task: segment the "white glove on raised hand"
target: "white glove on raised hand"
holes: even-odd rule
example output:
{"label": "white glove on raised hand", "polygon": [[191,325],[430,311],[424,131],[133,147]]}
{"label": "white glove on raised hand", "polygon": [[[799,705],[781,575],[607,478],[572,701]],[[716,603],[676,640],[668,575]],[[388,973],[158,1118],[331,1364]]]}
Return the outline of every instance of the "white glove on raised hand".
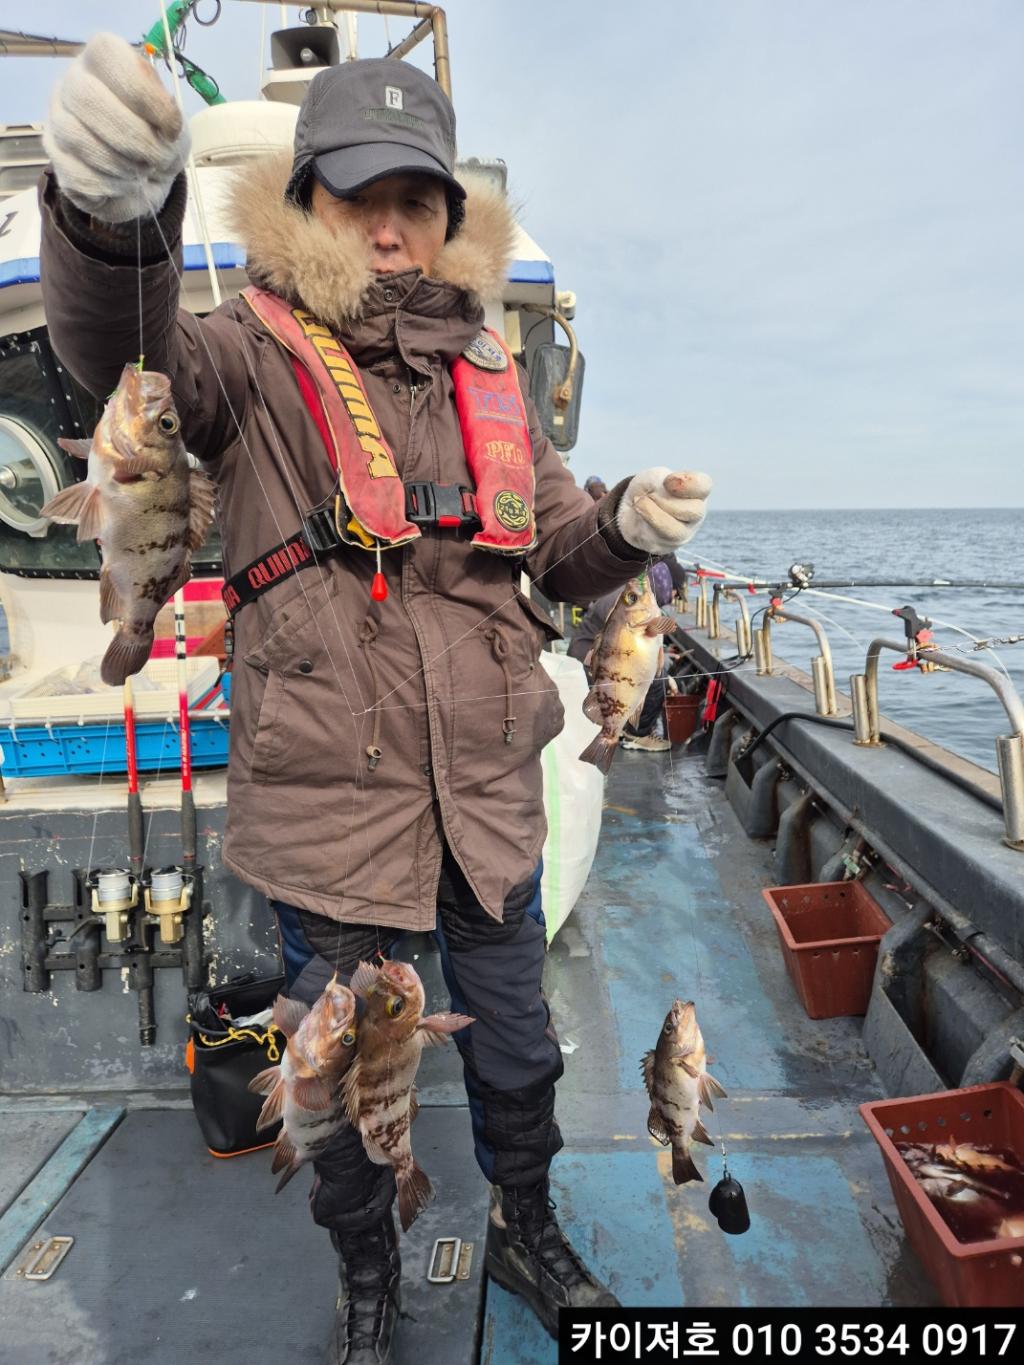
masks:
{"label": "white glove on raised hand", "polygon": [[639,550],[656,555],[671,553],[694,536],[705,514],[705,504],[712,482],[709,476],[700,472],[673,472],[665,467],[656,467],[635,475],[626,488],[616,512],[617,527],[625,540]]}
{"label": "white glove on raised hand", "polygon": [[43,139],[62,192],[81,210],[106,223],[124,222],[160,211],[189,153],[190,133],[177,105],[147,61],[117,34],[101,33],[91,39],[54,88]]}

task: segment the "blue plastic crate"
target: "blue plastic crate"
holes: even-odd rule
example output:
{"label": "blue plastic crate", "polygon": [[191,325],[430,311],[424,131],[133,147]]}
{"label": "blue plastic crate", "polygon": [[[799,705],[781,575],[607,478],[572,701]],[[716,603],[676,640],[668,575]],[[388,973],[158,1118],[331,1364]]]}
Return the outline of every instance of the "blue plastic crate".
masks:
{"label": "blue plastic crate", "polygon": [[[125,725],[122,720],[81,724],[25,724],[0,729],[0,746],[3,752],[2,774],[5,779],[67,775],[91,775],[127,773]],[[137,764],[140,772],[165,772],[172,775],[180,769],[180,758],[177,720],[136,721]],[[222,720],[192,718],[190,729],[192,767],[197,768],[225,767],[228,757],[228,713],[221,713]]]}

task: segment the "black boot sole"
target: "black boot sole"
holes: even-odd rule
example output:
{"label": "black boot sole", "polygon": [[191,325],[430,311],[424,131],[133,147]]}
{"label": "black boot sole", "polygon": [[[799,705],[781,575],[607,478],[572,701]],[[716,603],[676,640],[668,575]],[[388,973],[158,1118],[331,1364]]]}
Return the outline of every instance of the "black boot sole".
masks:
{"label": "black boot sole", "polygon": [[547,1302],[533,1284],[510,1274],[499,1259],[488,1253],[485,1259],[485,1267],[489,1278],[508,1292],[523,1299],[531,1308],[542,1325],[552,1338],[557,1340],[558,1330],[558,1309],[554,1309],[554,1321],[550,1317],[551,1310],[547,1306]]}

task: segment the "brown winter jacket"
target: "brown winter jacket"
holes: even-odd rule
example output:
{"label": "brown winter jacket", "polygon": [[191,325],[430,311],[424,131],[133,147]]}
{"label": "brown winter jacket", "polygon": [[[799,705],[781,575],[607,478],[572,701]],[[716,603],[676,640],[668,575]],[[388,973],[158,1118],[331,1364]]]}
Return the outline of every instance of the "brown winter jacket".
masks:
{"label": "brown winter jacket", "polygon": [[[224,865],[267,895],[335,919],[431,929],[444,839],[488,912],[500,919],[505,895],[536,867],[545,837],[540,751],[563,727],[559,695],[537,660],[551,624],[519,590],[520,562],[474,548],[452,531],[425,528],[422,539],[382,556],[390,595],[381,604],[370,600],[373,556],[350,549],[285,580],[239,611],[237,618]],[[138,251],[141,243],[145,367],[169,374],[187,445],[216,476],[227,577],[297,531],[301,513],[327,497],[334,481],[322,439],[304,404],[288,356],[241,300],[228,301],[203,320],[178,307],[178,280],[154,224],[109,230],[77,213],[48,176],[43,183],[42,281],[49,336],[68,369],[96,396],[107,395],[139,348]],[[499,295],[512,242],[512,224],[502,197],[483,187],[471,191],[463,229],[442,251],[429,278],[416,271],[374,278],[359,234],[336,234],[283,200],[288,158],[247,165],[233,193],[233,220],[254,280],[330,324],[360,368],[373,409],[405,480],[469,483],[449,368],[483,323],[479,298]],[[612,497],[599,507],[577,488],[528,406],[536,471],[537,544],[524,568],[552,598],[584,603],[622,583],[643,564],[614,528]],[[178,268],[185,187],[180,177],[159,221]],[[503,732],[507,715],[515,717],[510,743]]]}

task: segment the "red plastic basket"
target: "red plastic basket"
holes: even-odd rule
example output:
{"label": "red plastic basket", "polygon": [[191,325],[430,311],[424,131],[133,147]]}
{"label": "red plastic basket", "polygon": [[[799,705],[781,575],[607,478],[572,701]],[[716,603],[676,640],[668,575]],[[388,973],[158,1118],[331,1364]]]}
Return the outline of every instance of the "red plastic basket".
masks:
{"label": "red plastic basket", "polygon": [[894,1145],[896,1141],[923,1143],[972,1142],[1007,1150],[1024,1160],[1024,1094],[1009,1082],[1002,1082],[925,1095],[862,1104],[859,1111],[879,1146],[907,1237],[948,1307],[1024,1307],[1024,1237],[998,1238],[982,1242],[963,1243],[959,1241],[913,1176]]}
{"label": "red plastic basket", "polygon": [[774,917],[787,970],[808,1015],[815,1019],[867,1013],[880,939],[892,924],[860,881],[850,881],[765,888],[762,893]]}

